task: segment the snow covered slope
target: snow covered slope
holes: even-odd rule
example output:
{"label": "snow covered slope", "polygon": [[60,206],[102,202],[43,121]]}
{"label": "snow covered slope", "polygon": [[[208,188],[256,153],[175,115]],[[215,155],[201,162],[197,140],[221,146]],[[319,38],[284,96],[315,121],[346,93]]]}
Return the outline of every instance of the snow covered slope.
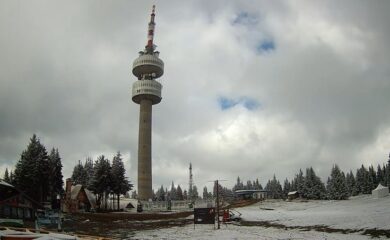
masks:
{"label": "snow covered slope", "polygon": [[[249,221],[268,221],[282,224],[288,226],[307,226],[324,225],[332,228],[343,229],[390,229],[390,197],[376,199],[369,195],[356,196],[349,200],[339,201],[333,201],[313,200],[306,202],[291,202],[279,200],[268,200],[246,207],[238,209],[242,214],[243,219]],[[275,209],[273,210],[265,210],[267,209]]]}

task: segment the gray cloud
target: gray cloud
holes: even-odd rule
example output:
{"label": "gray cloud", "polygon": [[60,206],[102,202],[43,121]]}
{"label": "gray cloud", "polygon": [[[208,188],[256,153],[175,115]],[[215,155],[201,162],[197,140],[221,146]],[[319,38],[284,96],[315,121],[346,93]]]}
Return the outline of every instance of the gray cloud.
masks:
{"label": "gray cloud", "polygon": [[[328,175],[332,164],[337,163],[345,170],[357,168],[361,163],[375,164],[384,162],[390,149],[390,114],[389,47],[388,13],[390,6],[387,2],[374,3],[350,1],[339,2],[331,1],[322,3],[307,1],[288,3],[282,1],[264,2],[235,2],[175,1],[167,3],[157,3],[156,43],[166,66],[165,73],[161,80],[163,87],[163,101],[153,109],[153,177],[155,188],[162,184],[166,186],[172,181],[186,188],[189,162],[193,163],[195,181],[199,187],[211,184],[207,181],[219,178],[228,179],[227,186],[232,186],[238,174],[245,180],[258,178],[263,184],[275,173],[279,178],[292,177],[298,169],[312,166],[323,177]],[[63,159],[65,177],[70,176],[74,164],[88,156],[106,155],[111,158],[119,150],[124,153],[129,179],[136,181],[138,121],[138,106],[131,102],[131,85],[136,79],[131,74],[131,64],[145,44],[148,15],[153,2],[103,1],[64,2],[58,1],[1,1],[0,9],[0,175],[5,168],[14,166],[33,133],[37,133],[47,148],[58,147]],[[261,103],[261,107],[250,111],[240,104],[223,111],[217,101],[220,96],[232,99],[248,98]],[[274,46],[273,50],[258,54],[256,47],[272,39]],[[233,22],[245,13],[251,21]]]}

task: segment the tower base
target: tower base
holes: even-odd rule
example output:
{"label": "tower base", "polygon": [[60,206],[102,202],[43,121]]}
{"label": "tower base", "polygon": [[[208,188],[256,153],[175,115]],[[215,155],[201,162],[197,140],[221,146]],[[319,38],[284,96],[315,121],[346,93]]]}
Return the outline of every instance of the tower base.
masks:
{"label": "tower base", "polygon": [[153,195],[152,190],[152,180],[151,157],[151,140],[152,118],[152,101],[148,99],[144,99],[140,101],[140,108],[139,131],[138,159],[138,200],[147,200],[152,199]]}

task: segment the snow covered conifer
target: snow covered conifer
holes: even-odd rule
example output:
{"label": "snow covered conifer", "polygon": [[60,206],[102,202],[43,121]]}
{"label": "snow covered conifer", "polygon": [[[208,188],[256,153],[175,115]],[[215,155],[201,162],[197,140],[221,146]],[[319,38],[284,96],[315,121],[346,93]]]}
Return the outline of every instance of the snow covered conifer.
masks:
{"label": "snow covered conifer", "polygon": [[377,175],[376,176],[377,182],[381,184],[381,185],[385,185],[384,176],[381,166],[378,163],[377,169],[377,173],[376,171]]}
{"label": "snow covered conifer", "polygon": [[77,165],[74,168],[72,174],[71,179],[74,185],[80,184],[85,186],[86,184],[86,174],[84,168],[84,166],[82,165],[80,160],[79,160]]}
{"label": "snow covered conifer", "polygon": [[341,171],[337,165],[334,165],[332,169],[330,178],[328,178],[327,187],[327,194],[329,199],[336,200],[344,200],[348,198],[348,194],[345,177],[344,173]]}
{"label": "snow covered conifer", "polygon": [[89,189],[92,184],[93,176],[94,175],[93,170],[93,161],[91,157],[87,157],[84,164],[85,179],[84,181],[86,185],[87,189],[88,187]]}
{"label": "snow covered conifer", "polygon": [[58,149],[53,148],[50,153],[49,158],[49,184],[51,200],[52,200],[56,199],[57,195],[63,193],[63,183],[62,167],[61,158],[59,154]]}
{"label": "snow covered conifer", "polygon": [[203,189],[203,198],[204,200],[208,199],[208,191],[206,185]]}
{"label": "snow covered conifer", "polygon": [[356,196],[358,193],[356,186],[356,183],[355,178],[352,171],[350,171],[346,176],[346,183],[347,189],[349,196]]}
{"label": "snow covered conifer", "polygon": [[172,181],[170,193],[170,199],[173,200],[177,200],[177,189],[176,189],[173,181]]}
{"label": "snow covered conifer", "polygon": [[[122,158],[121,153],[118,151],[116,155],[114,157],[112,162],[111,171],[111,187],[110,185],[111,190],[117,197],[117,203],[118,209],[119,211],[120,201],[120,195],[123,194],[131,190],[133,185],[129,183],[125,174],[126,171],[124,165]],[[87,173],[86,168],[85,171]],[[90,171],[92,170],[87,170]]]}
{"label": "snow covered conifer", "polygon": [[10,183],[10,179],[9,175],[8,168],[6,168],[3,179],[5,182]]}
{"label": "snow covered conifer", "polygon": [[183,200],[183,192],[180,186],[179,184],[176,190],[178,190],[176,192],[177,196],[177,200]]}
{"label": "snow covered conifer", "polygon": [[277,180],[275,175],[274,175],[272,180],[269,180],[266,185],[265,190],[269,191],[273,199],[278,199],[283,197],[283,195],[282,187],[279,181]]}
{"label": "snow covered conifer", "polygon": [[376,188],[377,184],[378,186],[378,181],[376,176],[376,172],[373,166],[371,165],[369,168],[369,174],[371,186],[371,191]]}
{"label": "snow covered conifer", "polygon": [[287,197],[289,192],[291,191],[290,188],[291,190],[291,185],[287,178],[286,178],[284,182],[283,189],[283,193],[284,197]]}
{"label": "snow covered conifer", "polygon": [[302,195],[307,198],[310,199],[323,199],[325,195],[326,190],[324,185],[320,178],[316,175],[312,167],[306,169],[306,173]]}
{"label": "snow covered conifer", "polygon": [[195,185],[193,185],[192,200],[195,200],[199,198],[199,192],[198,194],[197,186]]}
{"label": "snow covered conifer", "polygon": [[300,168],[298,175],[296,177],[296,181],[297,191],[300,193],[298,194],[303,194],[304,192],[304,184],[305,178],[304,178],[302,170]]}
{"label": "snow covered conifer", "polygon": [[96,201],[99,209],[101,206],[104,200],[104,206],[106,210],[107,206],[107,199],[108,195],[111,190],[112,179],[111,178],[111,165],[108,159],[106,159],[104,155],[100,155],[94,164],[94,174],[91,189],[94,193],[96,196]]}
{"label": "snow covered conifer", "polygon": [[30,197],[39,202],[46,201],[49,194],[49,189],[48,180],[49,170],[48,155],[46,149],[40,142],[37,136],[34,134],[30,140],[26,150],[24,150],[22,154],[20,159],[16,165],[14,173],[14,183],[20,190],[24,192]]}

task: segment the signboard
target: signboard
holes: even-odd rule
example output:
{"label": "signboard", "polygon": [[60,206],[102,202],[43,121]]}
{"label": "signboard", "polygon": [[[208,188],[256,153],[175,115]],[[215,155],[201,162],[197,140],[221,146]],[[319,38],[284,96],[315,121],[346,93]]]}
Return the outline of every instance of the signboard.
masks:
{"label": "signboard", "polygon": [[194,208],[194,224],[214,224],[215,222],[215,208]]}

